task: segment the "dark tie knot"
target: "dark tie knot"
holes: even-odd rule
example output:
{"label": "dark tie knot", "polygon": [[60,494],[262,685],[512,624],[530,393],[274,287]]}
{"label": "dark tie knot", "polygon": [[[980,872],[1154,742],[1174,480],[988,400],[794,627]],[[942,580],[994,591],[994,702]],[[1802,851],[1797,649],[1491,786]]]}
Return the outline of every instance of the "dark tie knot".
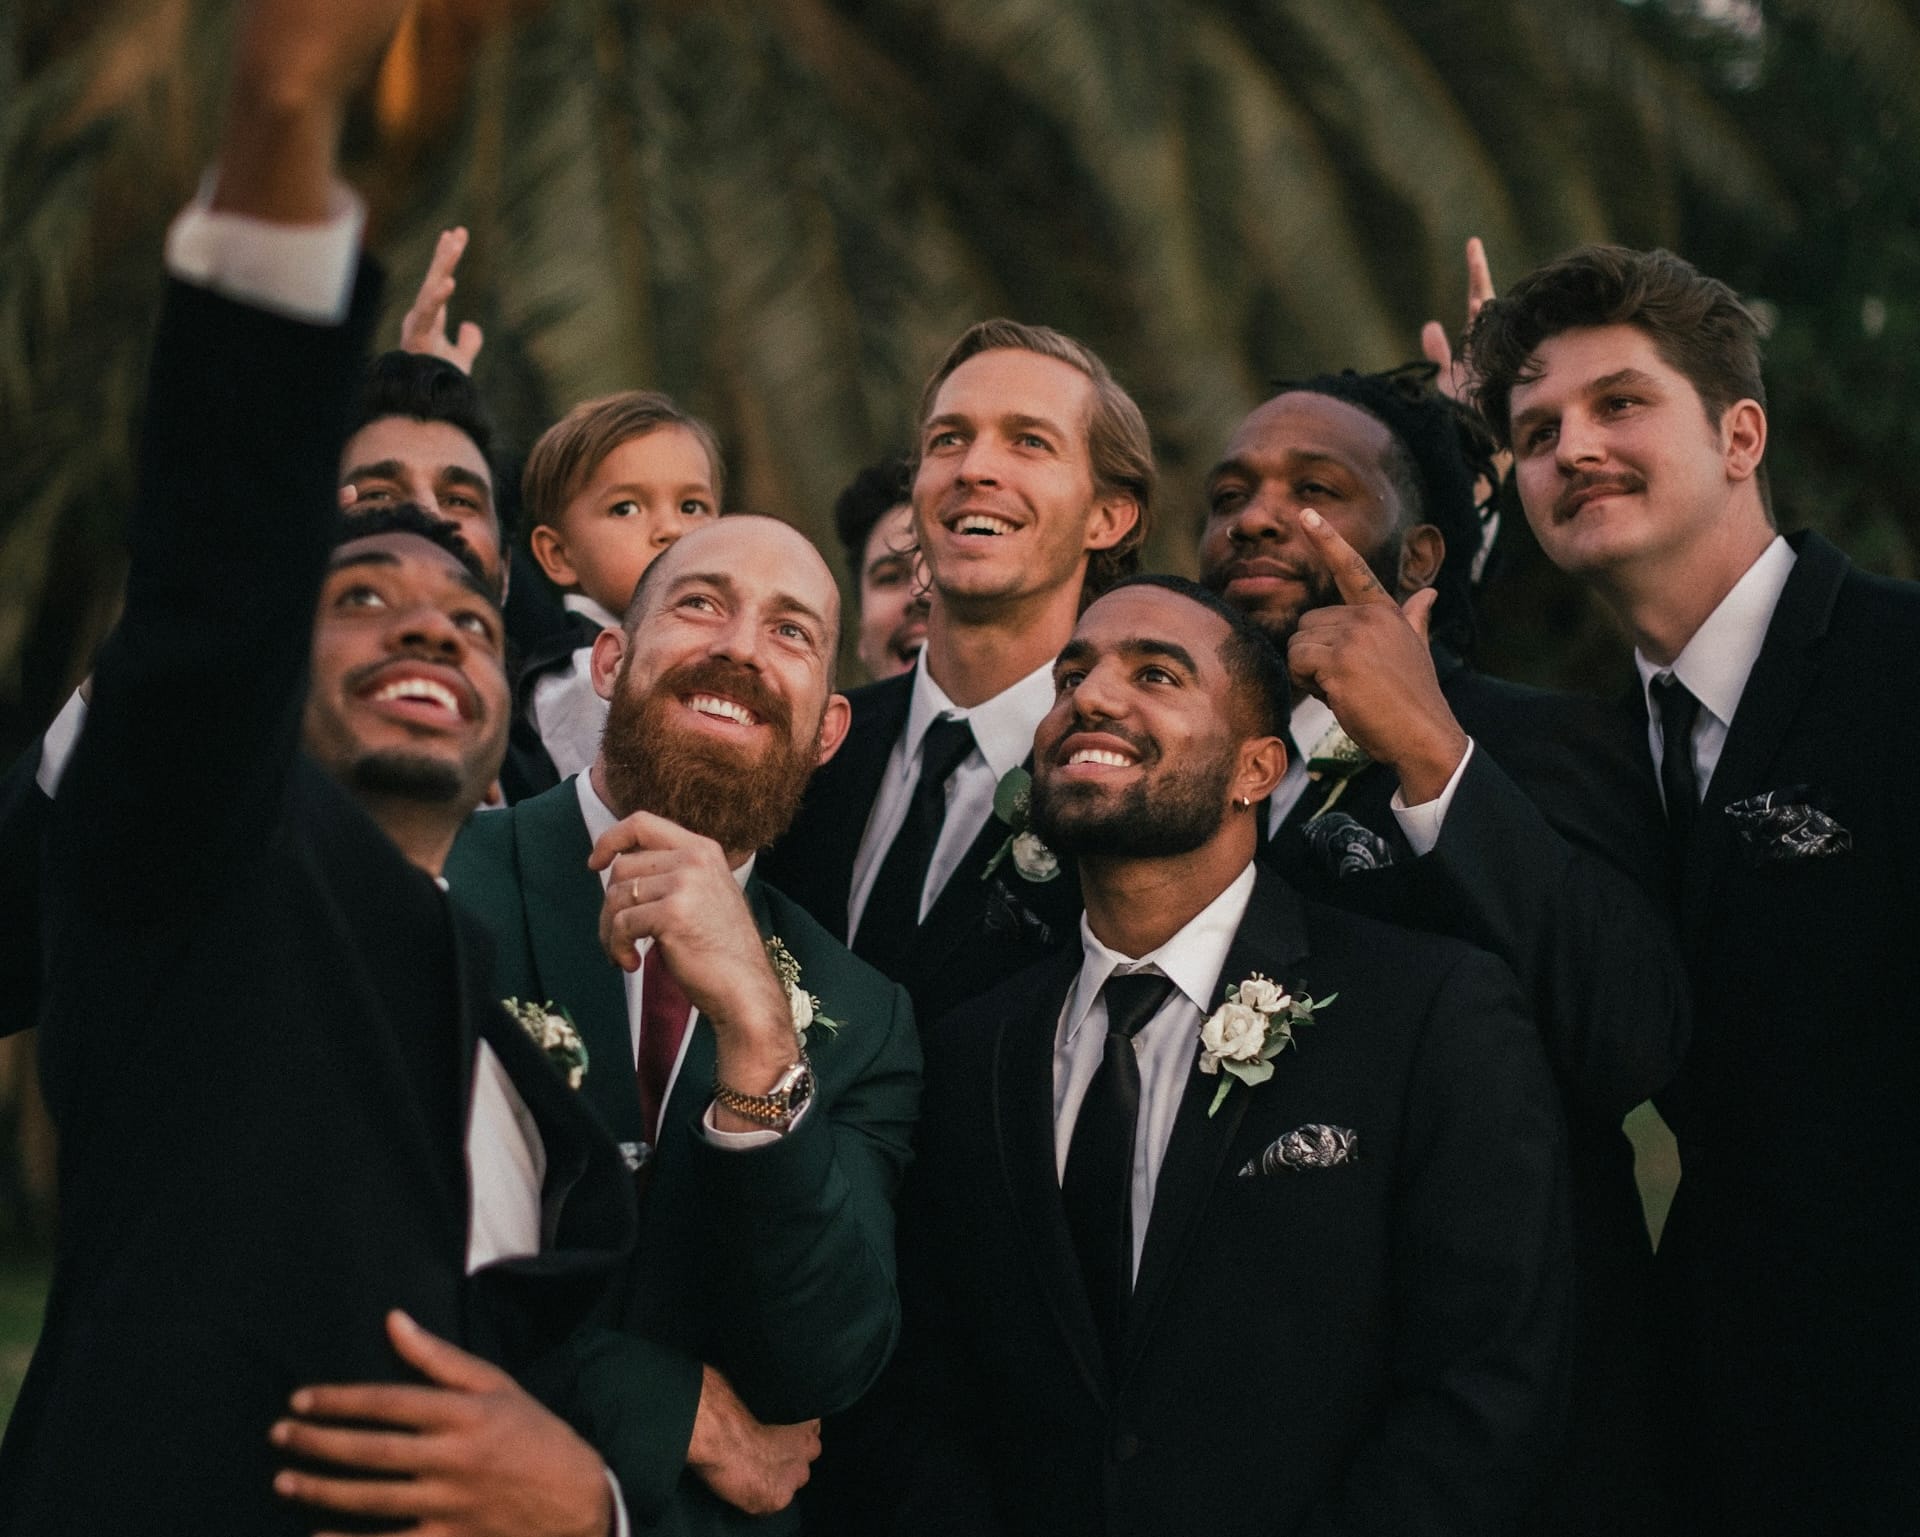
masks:
{"label": "dark tie knot", "polygon": [[921,785],[943,786],[976,745],[969,719],[942,716],[932,722],[924,735],[921,748]]}
{"label": "dark tie knot", "polygon": [[1173,989],[1172,980],[1158,973],[1112,974],[1101,989],[1107,1005],[1109,1034],[1131,1040],[1160,1009]]}
{"label": "dark tie knot", "polygon": [[1661,722],[1663,739],[1667,742],[1690,738],[1700,707],[1700,702],[1676,676],[1670,674],[1652,679],[1650,687]]}

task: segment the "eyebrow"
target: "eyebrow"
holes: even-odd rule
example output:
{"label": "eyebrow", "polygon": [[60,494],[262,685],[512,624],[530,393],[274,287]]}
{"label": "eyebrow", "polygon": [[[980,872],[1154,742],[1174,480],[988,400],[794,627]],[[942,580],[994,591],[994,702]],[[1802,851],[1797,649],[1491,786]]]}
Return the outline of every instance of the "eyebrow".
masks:
{"label": "eyebrow", "polygon": [[[1658,384],[1654,377],[1637,368],[1627,367],[1588,381],[1580,386],[1577,393],[1583,396],[1590,396],[1624,386],[1652,387]],[[1510,436],[1519,436],[1523,429],[1554,414],[1545,407],[1532,407],[1512,416]]]}
{"label": "eyebrow", "polygon": [[[1157,657],[1174,661],[1192,675],[1198,676],[1199,670],[1192,654],[1183,646],[1175,642],[1149,637],[1127,637],[1113,647],[1113,651],[1123,655]],[[1085,662],[1098,655],[1091,642],[1077,639],[1070,642],[1059,654],[1054,664],[1055,670],[1066,665]]]}
{"label": "eyebrow", "polygon": [[[1313,465],[1326,465],[1352,474],[1353,466],[1347,459],[1326,450],[1288,448],[1280,457],[1290,462],[1302,462]],[[1222,477],[1233,475],[1248,479],[1259,478],[1243,456],[1235,456],[1220,461],[1208,471],[1205,482],[1209,486]]]}
{"label": "eyebrow", "polygon": [[[328,574],[366,565],[373,565],[398,568],[402,563],[400,556],[385,550],[366,550],[360,552],[336,556],[329,564]],[[483,599],[497,616],[500,611],[499,602],[490,588],[450,551],[444,551],[454,563],[454,572],[459,583],[475,595]],[[435,544],[436,549],[444,548]]]}
{"label": "eyebrow", "polygon": [[[384,479],[403,479],[406,466],[400,460],[390,459],[353,466],[340,478],[343,485],[361,478]],[[485,477],[460,465],[445,465],[435,471],[436,477],[482,491],[491,502],[493,492],[492,483]]]}
{"label": "eyebrow", "polygon": [[[688,572],[672,580],[668,588],[669,595],[683,591],[689,584],[707,584],[730,597],[737,596],[738,589],[730,576],[723,572]],[[781,591],[775,594],[771,605],[776,612],[799,614],[812,620],[825,632],[831,632],[832,627],[824,615],[798,597]]]}

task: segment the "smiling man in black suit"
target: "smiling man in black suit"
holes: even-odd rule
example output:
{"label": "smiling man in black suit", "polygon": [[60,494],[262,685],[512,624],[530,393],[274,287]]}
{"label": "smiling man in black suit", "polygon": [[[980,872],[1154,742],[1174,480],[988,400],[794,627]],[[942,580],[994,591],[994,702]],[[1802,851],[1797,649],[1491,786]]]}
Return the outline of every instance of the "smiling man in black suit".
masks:
{"label": "smiling man in black suit", "polygon": [[956,1013],[932,1034],[920,1144],[902,1215],[907,1328],[900,1379],[918,1404],[897,1531],[1078,1534],[1495,1533],[1517,1529],[1553,1445],[1564,1395],[1570,1271],[1562,1132],[1550,1078],[1510,974],[1486,954],[1304,901],[1255,862],[1258,807],[1284,773],[1284,664],[1255,625],[1190,582],[1150,577],[1124,582],[1088,608],[1053,670],[1057,698],[1035,737],[1034,824],[1051,848],[1077,860],[1087,909],[1077,943]]}
{"label": "smiling man in black suit", "polygon": [[[590,1303],[633,1237],[632,1192],[615,1148],[497,999],[435,876],[458,827],[495,773],[505,738],[507,691],[494,589],[457,535],[415,508],[341,531],[333,476],[378,285],[355,282],[359,205],[333,177],[346,95],[402,17],[400,0],[256,0],[241,17],[227,135],[212,189],[169,232],[170,287],[153,352],[125,611],[99,657],[90,716],[51,814],[42,1082],[60,1137],[60,1237],[44,1329],[0,1454],[0,1530],[28,1532],[303,1533],[340,1522],[296,1500],[369,1516],[444,1515],[449,1530],[605,1534],[615,1501],[599,1455],[482,1356],[529,1370]],[[298,1460],[337,1454],[337,1427],[277,1425],[296,1389],[345,1378],[369,1385],[350,1405],[324,1393],[306,1406],[324,1418],[383,1419],[432,1434],[388,1436],[379,1481],[343,1489]],[[140,890],[104,873],[136,848]]]}
{"label": "smiling man in black suit", "polygon": [[763,873],[866,961],[906,987],[923,1026],[1049,949],[1079,913],[1071,874],[1009,860],[988,871],[1010,830],[995,814],[996,787],[1029,757],[1034,727],[1052,699],[1047,670],[1070,633],[1084,595],[1133,570],[1145,531],[1155,474],[1150,439],[1139,409],[1090,348],[1049,328],[991,319],[972,327],[956,342],[923,391],[911,494],[914,535],[932,585],[926,643],[912,671],[851,693],[852,723],[843,750],[814,777],[793,828],[766,856]]}
{"label": "smiling man in black suit", "polygon": [[1913,1241],[1913,1200],[1920,1187],[1920,1034],[1914,1027],[1920,960],[1913,927],[1920,847],[1910,788],[1920,776],[1920,587],[1863,575],[1817,533],[1778,534],[1762,467],[1767,434],[1757,321],[1731,290],[1669,253],[1589,246],[1537,271],[1480,312],[1467,354],[1485,417],[1512,444],[1525,514],[1550,559],[1593,585],[1633,636],[1639,681],[1630,706],[1665,799],[1670,860],[1694,998],[1695,1038],[1678,1085],[1660,1103],[1679,1140],[1683,1174],[1659,1255],[1678,1389],[1679,1471],[1689,1493],[1691,1530],[1794,1534],[1920,1531],[1920,1322],[1920,1246]]}

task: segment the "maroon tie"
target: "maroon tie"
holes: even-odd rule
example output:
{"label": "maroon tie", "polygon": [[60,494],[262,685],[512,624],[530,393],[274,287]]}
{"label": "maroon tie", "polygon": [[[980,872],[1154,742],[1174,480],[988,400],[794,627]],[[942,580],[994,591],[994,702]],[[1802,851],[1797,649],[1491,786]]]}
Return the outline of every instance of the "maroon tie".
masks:
{"label": "maroon tie", "polygon": [[650,952],[642,974],[641,1027],[637,1059],[637,1087],[646,1139],[650,1145],[658,1145],[660,1123],[669,1083],[690,1018],[691,1002],[655,946]]}

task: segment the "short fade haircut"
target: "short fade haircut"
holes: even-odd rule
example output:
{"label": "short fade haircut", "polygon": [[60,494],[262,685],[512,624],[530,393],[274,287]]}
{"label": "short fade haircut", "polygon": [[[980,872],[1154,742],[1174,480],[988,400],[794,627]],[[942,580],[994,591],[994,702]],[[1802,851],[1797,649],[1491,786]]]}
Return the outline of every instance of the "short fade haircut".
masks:
{"label": "short fade haircut", "polygon": [[342,515],[334,545],[335,550],[349,543],[392,533],[404,533],[418,536],[452,554],[486,593],[492,595],[495,606],[499,605],[498,581],[490,575],[454,521],[433,515],[414,502],[375,505],[364,510],[348,510]]}
{"label": "short fade haircut", "polygon": [[833,508],[836,533],[846,553],[848,569],[857,583],[860,577],[866,543],[878,521],[894,508],[910,500],[910,458],[905,455],[894,455],[862,468],[836,499]]}
{"label": "short fade haircut", "polygon": [[1484,304],[1463,341],[1466,365],[1474,379],[1473,399],[1502,446],[1511,446],[1511,398],[1514,388],[1539,376],[1533,361],[1542,343],[1568,330],[1627,324],[1645,333],[1664,362],[1686,377],[1700,397],[1711,425],[1717,428],[1727,408],[1743,398],[1766,404],[1760,357],[1761,324],[1731,288],[1666,249],[1639,251],[1616,245],[1589,245],[1577,249],[1529,273],[1506,294]]}
{"label": "short fade haircut", "polygon": [[[999,350],[1027,351],[1068,364],[1086,376],[1093,386],[1093,401],[1086,429],[1092,478],[1097,496],[1130,496],[1140,511],[1134,527],[1112,548],[1090,553],[1086,584],[1086,602],[1138,570],[1139,552],[1149,533],[1156,471],[1150,432],[1139,407],[1115,379],[1103,361],[1083,343],[1052,328],[997,318],[975,323],[953,345],[922,391],[918,420],[923,425],[929,419],[939,389],[958,367],[979,354]],[[921,450],[917,437],[911,466],[917,471]]]}
{"label": "short fade haircut", "polygon": [[466,435],[474,444],[495,482],[500,478],[494,455],[495,428],[492,417],[471,377],[452,363],[431,355],[395,350],[376,355],[366,367],[346,430],[348,438],[377,420],[396,417],[447,424]]}
{"label": "short fade haircut", "polygon": [[670,397],[657,391],[630,390],[579,403],[539,437],[529,454],[522,477],[522,501],[528,523],[555,526],[568,503],[581,491],[606,456],[625,443],[671,426],[684,429],[697,438],[708,460],[711,484],[716,500],[724,496],[724,469],[718,440],[710,425],[680,408]]}
{"label": "short fade haircut", "polygon": [[1117,580],[1107,593],[1134,587],[1156,587],[1188,599],[1220,618],[1230,631],[1220,650],[1221,659],[1246,710],[1252,728],[1248,735],[1284,737],[1292,708],[1290,677],[1284,656],[1267,633],[1246,614],[1194,580],[1173,574],[1136,574]]}

